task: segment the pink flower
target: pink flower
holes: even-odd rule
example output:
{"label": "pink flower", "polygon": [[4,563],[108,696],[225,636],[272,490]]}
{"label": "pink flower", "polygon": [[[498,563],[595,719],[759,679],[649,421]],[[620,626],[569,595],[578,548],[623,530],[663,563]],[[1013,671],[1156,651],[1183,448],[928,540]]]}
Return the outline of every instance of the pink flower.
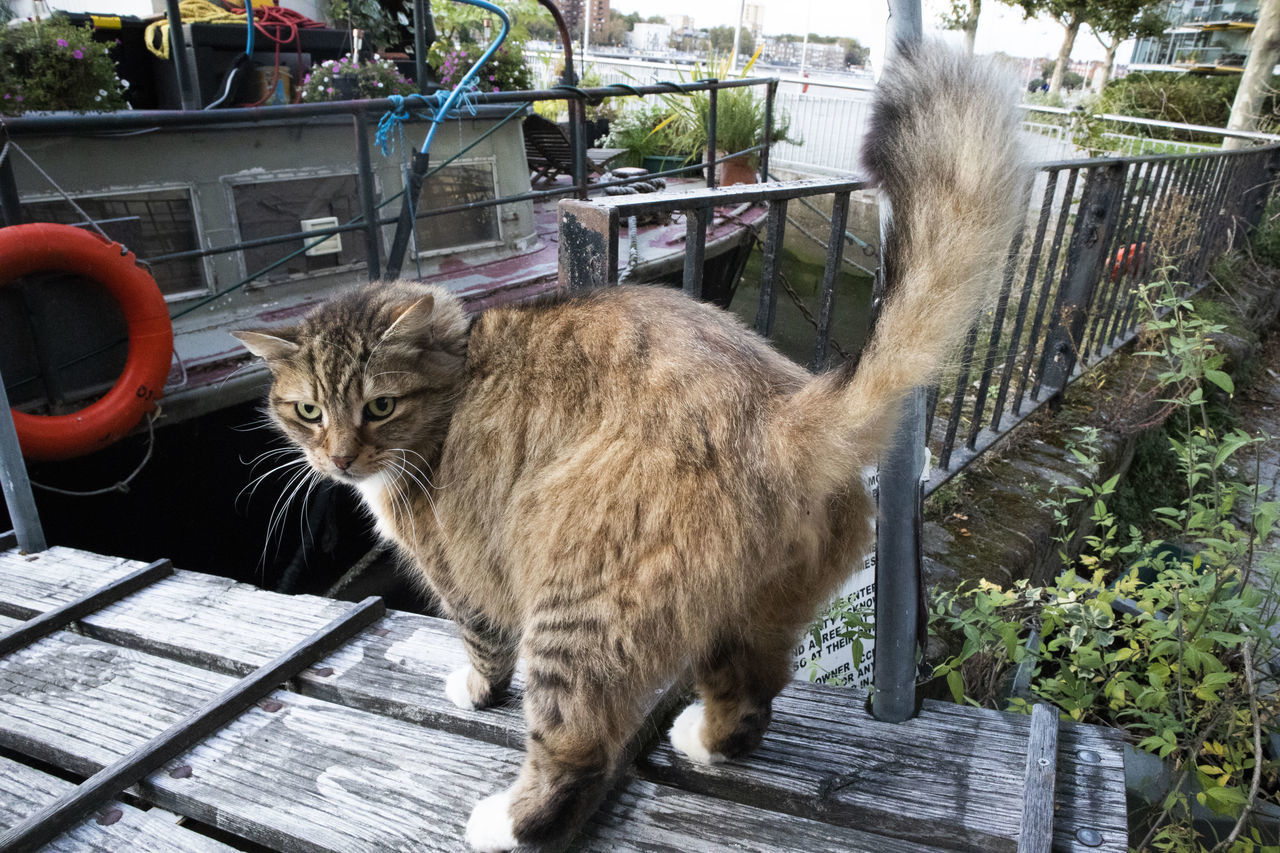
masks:
{"label": "pink flower", "polygon": [[79,59],[83,59],[83,54],[80,49],[76,49],[72,54],[74,58]]}
{"label": "pink flower", "polygon": [[59,38],[57,41],[57,45],[60,47],[69,47],[68,43],[66,39]]}

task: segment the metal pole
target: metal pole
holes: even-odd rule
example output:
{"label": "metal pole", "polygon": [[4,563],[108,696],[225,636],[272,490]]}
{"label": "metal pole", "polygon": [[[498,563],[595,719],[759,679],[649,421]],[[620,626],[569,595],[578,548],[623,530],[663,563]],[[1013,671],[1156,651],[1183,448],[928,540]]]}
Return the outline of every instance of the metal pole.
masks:
{"label": "metal pole", "polygon": [[776,79],[769,82],[766,87],[766,96],[764,108],[764,134],[763,147],[760,153],[760,180],[765,181],[770,180],[769,173],[769,164],[772,141],[772,134],[774,105],[778,84]]}
{"label": "metal pole", "polygon": [[169,26],[170,58],[173,62],[179,93],[180,102],[182,110],[198,109],[200,105],[196,103],[196,99],[187,59],[185,37],[178,0],[164,0]]}
{"label": "metal pole", "polygon": [[[916,716],[917,629],[921,615],[920,532],[923,490],[921,482],[925,456],[925,389],[914,389],[904,408],[896,442],[880,464],[877,552],[874,687],[872,714],[881,721],[900,722]],[[887,62],[892,62],[898,44],[920,41],[922,34],[921,0],[889,0],[890,15],[887,30]],[[883,194],[880,199],[882,266],[884,270],[883,237],[893,214]]]}
{"label": "metal pole", "polygon": [[0,485],[17,538],[19,548],[25,552],[39,552],[48,549],[39,518],[19,443],[2,377],[0,377]]}
{"label": "metal pole", "polygon": [[737,24],[734,31],[729,69],[730,75],[737,70],[737,59],[740,46],[740,37],[745,15],[745,10],[746,0],[741,0]]}
{"label": "metal pole", "polygon": [[425,94],[427,90],[428,76],[427,55],[436,38],[434,23],[430,7],[430,0],[414,0],[414,44],[415,76],[419,92]]}
{"label": "metal pole", "polygon": [[[716,186],[716,163],[717,133],[718,91],[714,88],[708,91],[709,107],[707,126],[708,143],[705,156],[706,162],[706,186],[711,188]],[[717,82],[713,77],[710,82]]]}
{"label": "metal pole", "polygon": [[365,227],[367,270],[368,279],[371,283],[381,278],[381,230],[378,224],[378,214],[374,196],[374,177],[372,171],[367,118],[363,110],[358,110],[352,115],[356,141],[358,173],[358,187]]}
{"label": "metal pole", "polygon": [[0,152],[0,227],[21,224],[23,220],[12,161],[6,152]]}

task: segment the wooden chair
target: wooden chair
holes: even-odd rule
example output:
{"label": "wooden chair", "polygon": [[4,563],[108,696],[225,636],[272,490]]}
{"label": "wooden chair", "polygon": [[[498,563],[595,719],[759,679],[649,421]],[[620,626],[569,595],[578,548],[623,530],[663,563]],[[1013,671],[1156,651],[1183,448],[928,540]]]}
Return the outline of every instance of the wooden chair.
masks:
{"label": "wooden chair", "polygon": [[[532,173],[531,185],[550,184],[561,174],[573,176],[573,149],[563,128],[533,112],[524,119],[523,131],[527,162]],[[587,148],[587,167],[589,174],[600,174],[606,171],[606,164],[624,153],[625,149]]]}

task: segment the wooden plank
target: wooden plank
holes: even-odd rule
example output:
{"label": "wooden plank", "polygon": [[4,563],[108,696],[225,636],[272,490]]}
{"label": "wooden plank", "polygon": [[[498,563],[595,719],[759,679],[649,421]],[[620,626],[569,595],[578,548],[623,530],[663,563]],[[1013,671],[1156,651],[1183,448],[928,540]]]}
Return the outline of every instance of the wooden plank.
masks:
{"label": "wooden plank", "polygon": [[380,597],[369,597],[250,675],[235,681],[226,689],[213,696],[198,709],[151,738],[143,745],[95,774],[65,796],[47,805],[0,836],[0,849],[24,853],[48,842],[90,810],[97,807],[186,750],[187,746],[205,739],[234,720],[286,680],[330,650],[346,642],[350,636],[385,612],[385,604]]}
{"label": "wooden plank", "polygon": [[1058,738],[1058,710],[1052,706],[1038,702],[1032,710],[1024,773],[1024,791],[1021,828],[1018,838],[1018,853],[1049,853],[1053,835],[1055,790]]}
{"label": "wooden plank", "polygon": [[[276,691],[224,730],[170,762],[140,785],[141,795],[162,807],[280,851],[415,849],[455,850],[473,804],[513,781],[522,758],[519,751],[416,726],[284,691]],[[58,633],[0,662],[0,745],[85,776],[113,762],[232,683],[235,679],[72,634]]]}
{"label": "wooden plank", "polygon": [[1121,853],[1128,850],[1127,808],[1124,780],[1123,737],[1118,730],[1063,721],[1060,726],[1056,791],[1057,816],[1055,820],[1053,850],[1059,853],[1091,853],[1095,851]]}
{"label": "wooden plank", "polygon": [[574,848],[585,853],[648,853],[655,851],[687,851],[732,850],[748,853],[772,853],[779,850],[799,850],[808,853],[870,851],[874,853],[928,853],[944,849],[880,836],[864,830],[841,827],[720,800],[633,778],[626,786],[613,794]]}
{"label": "wooden plank", "polygon": [[[773,722],[759,750],[745,759],[711,767],[696,765],[675,754],[668,743],[662,743],[636,765],[644,778],[692,791],[848,827],[871,827],[888,836],[955,849],[980,851],[1016,849],[1022,814],[1022,783],[1030,724],[1028,717],[926,701],[919,717],[901,724],[880,723],[868,715],[864,692],[795,682],[775,700]],[[1122,773],[1110,759],[1093,776],[1123,790]],[[1087,803],[1072,801],[1086,816],[1095,814],[1087,806],[1117,807],[1105,798]],[[1123,798],[1110,820],[1124,818]],[[1080,778],[1074,765],[1062,774],[1063,778]],[[1108,836],[1106,850],[1125,850]],[[1111,757],[1118,747],[1097,743]]]}
{"label": "wooden plank", "polygon": [[[48,853],[118,853],[125,850],[135,853],[231,853],[234,848],[174,824],[172,815],[158,810],[145,811],[120,802],[110,802],[97,809],[81,824],[41,848]],[[74,784],[0,756],[0,831],[10,828],[28,815],[75,788]]]}
{"label": "wooden plank", "polygon": [[847,827],[872,827],[883,835],[949,848],[979,851],[1014,850],[1021,817],[1022,770],[1029,727],[1027,719],[997,714],[991,719],[963,713],[927,712],[899,725],[877,721],[866,710],[866,693],[795,682],[775,700],[772,724],[757,752],[741,760],[707,768],[678,757],[665,741],[637,765],[643,777],[689,790]]}
{"label": "wooden plank", "polygon": [[[349,604],[312,596],[282,596],[211,575],[179,571],[149,588],[146,596],[134,596],[84,619],[79,626],[86,635],[223,673],[245,675],[329,620]],[[304,673],[296,682],[299,692],[365,710],[503,744],[523,744],[524,722],[518,699],[523,680],[517,675],[512,700],[503,706],[482,711],[459,710],[444,696],[444,678],[468,662],[451,621],[392,611],[369,630]],[[24,619],[69,600],[114,574],[125,574],[138,564],[65,548],[53,548],[32,560],[11,551],[0,554],[0,613]]]}
{"label": "wooden plank", "polygon": [[28,644],[55,631],[172,573],[173,569],[171,562],[166,559],[157,561],[109,583],[90,593],[61,606],[32,617],[21,625],[0,634],[0,656]]}

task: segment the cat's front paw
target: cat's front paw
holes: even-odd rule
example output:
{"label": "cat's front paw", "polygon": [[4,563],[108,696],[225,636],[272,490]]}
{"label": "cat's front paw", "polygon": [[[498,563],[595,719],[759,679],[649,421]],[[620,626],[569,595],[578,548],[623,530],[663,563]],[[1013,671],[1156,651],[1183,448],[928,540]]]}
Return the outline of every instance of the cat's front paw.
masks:
{"label": "cat's front paw", "polygon": [[[472,666],[468,665],[450,673],[445,682],[445,693],[448,699],[457,707],[464,710],[475,710],[483,706],[480,700],[488,697],[476,696],[473,692],[471,686],[475,672]],[[477,675],[474,680],[479,680]]]}
{"label": "cat's front paw", "polygon": [[482,800],[474,807],[467,824],[464,837],[468,845],[481,853],[497,853],[512,850],[519,845],[514,835],[514,827],[510,812],[512,796],[510,788]]}
{"label": "cat's front paw", "polygon": [[703,733],[705,725],[705,707],[702,702],[695,702],[684,709],[674,721],[669,733],[670,742],[676,750],[696,762],[703,764],[712,764],[725,762],[725,756],[717,752],[711,752],[704,744]]}

